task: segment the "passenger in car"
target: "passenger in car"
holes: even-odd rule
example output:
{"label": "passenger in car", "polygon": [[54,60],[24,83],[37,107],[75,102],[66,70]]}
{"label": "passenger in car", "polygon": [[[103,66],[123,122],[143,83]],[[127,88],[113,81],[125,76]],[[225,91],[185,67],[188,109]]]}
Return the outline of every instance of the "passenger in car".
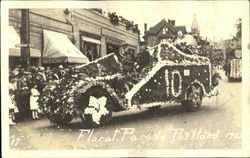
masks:
{"label": "passenger in car", "polygon": [[136,57],[136,68],[137,72],[139,72],[144,68],[149,65],[150,61],[150,53],[146,50],[146,46],[144,43],[142,46],[141,44],[140,50]]}

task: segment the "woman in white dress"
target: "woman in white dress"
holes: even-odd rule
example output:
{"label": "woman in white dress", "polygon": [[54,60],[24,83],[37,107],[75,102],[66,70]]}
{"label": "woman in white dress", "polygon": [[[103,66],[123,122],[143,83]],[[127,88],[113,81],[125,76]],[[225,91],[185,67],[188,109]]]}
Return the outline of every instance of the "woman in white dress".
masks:
{"label": "woman in white dress", "polygon": [[19,111],[18,110],[16,106],[15,97],[15,95],[16,87],[14,83],[14,79],[12,79],[14,78],[10,79],[9,86],[9,123],[10,125],[14,125],[16,123],[12,122],[15,121],[15,113]]}
{"label": "woman in white dress", "polygon": [[32,117],[33,119],[37,119],[39,118],[38,115],[39,106],[37,101],[39,97],[40,94],[37,89],[37,85],[34,85],[31,90],[30,102],[30,106],[32,113]]}

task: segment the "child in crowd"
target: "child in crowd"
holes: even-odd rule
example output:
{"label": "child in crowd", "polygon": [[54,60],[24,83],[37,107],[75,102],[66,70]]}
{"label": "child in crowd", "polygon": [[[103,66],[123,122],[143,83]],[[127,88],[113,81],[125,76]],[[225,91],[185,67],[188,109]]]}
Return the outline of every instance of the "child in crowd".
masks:
{"label": "child in crowd", "polygon": [[9,99],[9,124],[11,125],[15,125],[15,122],[12,121],[15,121],[15,108],[14,95],[12,94],[10,94]]}
{"label": "child in crowd", "polygon": [[18,112],[18,110],[16,106],[15,97],[14,93],[15,94],[16,87],[14,83],[14,79],[12,79],[14,78],[10,79],[9,88],[9,123],[10,125],[14,125],[16,124],[12,121],[15,121],[15,112]]}
{"label": "child in crowd", "polygon": [[30,106],[32,113],[32,117],[33,119],[37,119],[39,118],[38,114],[39,106],[37,101],[39,97],[40,94],[37,89],[37,85],[34,85],[31,90],[30,102]]}

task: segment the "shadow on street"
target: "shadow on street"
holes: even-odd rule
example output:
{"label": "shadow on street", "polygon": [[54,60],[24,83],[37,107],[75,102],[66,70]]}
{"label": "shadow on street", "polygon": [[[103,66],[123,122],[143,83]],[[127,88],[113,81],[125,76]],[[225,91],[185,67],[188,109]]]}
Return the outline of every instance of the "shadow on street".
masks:
{"label": "shadow on street", "polygon": [[[191,115],[199,112],[200,111],[209,111],[214,109],[212,108],[202,107],[199,111],[195,112],[188,112],[180,105],[173,105],[169,106],[164,106],[159,109],[153,110],[155,111],[147,110],[138,111],[131,113],[133,114],[129,114],[130,110],[124,114],[120,115],[119,114],[112,117],[112,119],[110,123],[104,126],[98,127],[97,126],[96,130],[105,128],[109,128],[117,125],[122,126],[125,124],[134,123],[132,122],[137,122],[141,123],[146,122],[150,120],[159,119],[165,117],[166,119],[177,115],[184,114]],[[60,127],[57,125],[51,125],[51,124],[47,126],[39,127],[41,129],[45,128],[56,129],[61,128],[66,129],[70,129],[74,131],[80,129],[90,129],[80,120],[82,119],[75,119],[66,126],[64,127]]]}

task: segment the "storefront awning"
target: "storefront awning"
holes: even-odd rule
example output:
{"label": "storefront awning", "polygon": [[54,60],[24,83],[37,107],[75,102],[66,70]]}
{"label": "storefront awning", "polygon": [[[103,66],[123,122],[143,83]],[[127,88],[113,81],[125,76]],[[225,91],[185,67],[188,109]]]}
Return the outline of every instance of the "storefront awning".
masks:
{"label": "storefront awning", "polygon": [[[9,48],[9,56],[16,57],[20,57],[21,55],[21,49],[19,48]],[[41,57],[41,52],[39,50],[35,49],[30,49],[30,56],[34,58],[38,58]]]}
{"label": "storefront awning", "polygon": [[[16,45],[20,45],[20,41],[21,41],[19,36],[13,26],[9,26],[9,56],[16,57],[20,57],[21,55],[21,49],[20,47],[16,47]],[[31,48],[30,51],[30,56],[35,58],[39,58],[41,56],[41,52],[37,49],[35,49]]]}
{"label": "storefront awning", "polygon": [[97,44],[101,44],[100,40],[99,40],[92,38],[84,36],[82,36],[82,40],[88,42]]}
{"label": "storefront awning", "polygon": [[67,35],[61,33],[45,30],[43,30],[44,43],[43,58],[43,62],[46,64],[65,63],[85,63],[89,62],[88,58],[82,54],[82,52],[74,45],[71,42],[68,38]]}

